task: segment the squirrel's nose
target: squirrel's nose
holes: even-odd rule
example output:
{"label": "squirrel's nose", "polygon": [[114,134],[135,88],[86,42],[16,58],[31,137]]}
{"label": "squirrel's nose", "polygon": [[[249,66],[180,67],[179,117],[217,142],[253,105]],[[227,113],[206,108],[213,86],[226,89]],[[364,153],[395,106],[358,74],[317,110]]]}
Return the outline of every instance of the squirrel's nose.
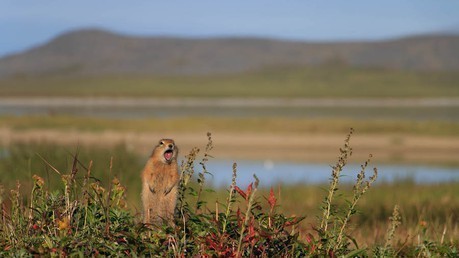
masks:
{"label": "squirrel's nose", "polygon": [[173,144],[169,144],[168,147],[171,149],[174,147]]}

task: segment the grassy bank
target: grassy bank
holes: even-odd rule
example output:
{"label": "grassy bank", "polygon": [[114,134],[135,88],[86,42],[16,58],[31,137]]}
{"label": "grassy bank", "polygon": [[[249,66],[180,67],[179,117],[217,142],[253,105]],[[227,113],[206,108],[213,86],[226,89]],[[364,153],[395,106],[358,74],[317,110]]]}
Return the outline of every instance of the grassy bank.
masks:
{"label": "grassy bank", "polygon": [[[86,255],[100,253],[108,255],[114,252],[163,253],[161,254],[198,250],[198,243],[210,253],[236,250],[223,243],[238,243],[239,232],[248,232],[241,245],[246,253],[269,249],[260,248],[267,245],[282,253],[292,256],[296,254],[319,256],[330,250],[335,254],[386,255],[428,256],[433,255],[457,255],[459,232],[457,223],[459,211],[459,188],[457,183],[419,185],[406,181],[390,184],[372,184],[359,199],[358,205],[347,223],[343,245],[336,243],[340,224],[348,212],[348,205],[355,195],[355,186],[337,184],[330,216],[330,229],[325,232],[320,224],[324,217],[324,205],[330,192],[327,185],[277,185],[270,189],[259,189],[251,205],[249,199],[251,192],[246,189],[236,191],[230,213],[231,217],[228,234],[218,236],[222,220],[213,221],[217,213],[224,217],[228,196],[228,189],[215,189],[211,191],[204,185],[201,193],[198,174],[204,172],[198,162],[206,156],[198,155],[192,169],[194,176],[187,187],[196,189],[186,193],[187,218],[192,220],[187,236],[190,246],[182,245],[180,223],[177,228],[155,229],[158,234],[150,235],[148,229],[139,226],[140,174],[145,159],[120,146],[108,149],[92,147],[79,149],[37,144],[33,145],[16,145],[1,152],[0,172],[3,189],[14,189],[9,196],[6,191],[3,196],[14,207],[17,179],[21,184],[20,192],[26,196],[31,192],[37,203],[33,204],[37,213],[33,212],[31,221],[27,216],[31,211],[27,203],[17,207],[23,210],[22,221],[12,221],[19,231],[31,227],[31,231],[23,231],[23,237],[31,242],[12,242],[14,233],[10,232],[10,239],[3,238],[0,243],[4,254],[11,252],[61,252],[69,254],[79,250],[78,243],[85,234],[94,234],[83,241],[92,248],[85,248]],[[64,201],[61,206],[53,206],[43,201],[42,196],[52,197],[56,205],[61,195],[64,199],[69,181],[62,175],[73,175],[75,188],[70,193],[75,202],[92,212],[87,221],[97,232],[93,232],[78,221],[84,210],[76,210],[69,214]],[[46,214],[37,212],[42,208],[55,215],[55,219],[35,220]],[[86,187],[94,198],[87,204],[81,192]],[[92,172],[90,181],[98,184],[85,186],[84,182],[88,169]],[[214,226],[218,234],[208,239],[204,233]],[[118,192],[112,192],[112,201],[118,203],[108,206],[109,191],[122,191],[123,202]],[[245,214],[255,219],[247,221],[246,228],[240,228],[244,220],[239,217]],[[123,189],[111,182],[115,175],[123,185]],[[109,230],[106,223],[105,216],[111,216]],[[273,226],[263,224],[269,217]],[[397,215],[393,214],[394,205],[399,207]],[[371,172],[371,163],[367,169],[367,179]],[[392,227],[394,231],[392,236],[387,236]],[[110,215],[106,211],[106,207],[111,207]],[[178,241],[173,245],[168,245],[169,241]],[[78,153],[78,162],[75,162],[75,153]],[[45,195],[36,196],[41,190]],[[325,237],[326,242],[320,241],[321,237]],[[222,242],[207,242],[211,239]],[[64,219],[71,215],[71,221]],[[98,202],[97,194],[102,194]],[[276,208],[272,210],[274,199]],[[7,232],[1,231],[4,238]],[[32,181],[33,174],[38,176]],[[294,220],[304,216],[303,220]]]}
{"label": "grassy bank", "polygon": [[311,119],[271,117],[247,118],[186,117],[180,118],[121,119],[99,118],[100,117],[58,116],[49,116],[0,116],[0,124],[15,130],[49,129],[86,131],[93,132],[111,131],[132,132],[203,132],[210,131],[243,133],[247,132],[268,133],[344,133],[351,127],[358,128],[359,133],[400,134],[439,136],[459,136],[459,123],[444,121],[370,120],[346,119]]}
{"label": "grassy bank", "polygon": [[280,67],[267,69],[239,74],[221,75],[170,77],[132,76],[78,77],[18,77],[0,80],[0,96],[107,96],[140,97],[287,97],[304,97],[308,98],[321,97],[408,97],[454,97],[459,96],[459,75],[454,72],[420,72],[365,68],[356,68],[336,66],[325,66],[321,67]]}
{"label": "grassy bank", "polygon": [[218,146],[215,151],[216,156],[221,159],[239,160],[243,159],[285,161],[330,162],[335,156],[334,151],[338,146],[339,141],[351,126],[356,126],[359,135],[355,138],[356,157],[365,158],[368,152],[374,154],[377,163],[401,163],[418,164],[457,165],[457,154],[459,143],[458,124],[449,122],[397,121],[335,120],[319,119],[315,120],[280,118],[186,118],[154,119],[110,119],[63,116],[38,116],[34,117],[0,117],[0,143],[7,145],[19,143],[48,142],[72,148],[79,146],[112,148],[123,143],[140,156],[150,152],[152,144],[159,138],[171,137],[177,140],[184,151],[188,151],[198,144],[205,132],[210,131],[215,133]]}

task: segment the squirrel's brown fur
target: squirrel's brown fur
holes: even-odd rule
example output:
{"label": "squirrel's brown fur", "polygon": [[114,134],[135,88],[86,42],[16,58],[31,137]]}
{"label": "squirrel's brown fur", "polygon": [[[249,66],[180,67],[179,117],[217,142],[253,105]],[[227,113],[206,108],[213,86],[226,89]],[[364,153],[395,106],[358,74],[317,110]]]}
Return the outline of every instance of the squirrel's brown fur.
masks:
{"label": "squirrel's brown fur", "polygon": [[179,178],[177,161],[178,149],[175,143],[172,139],[161,139],[149,158],[142,173],[142,199],[144,214],[144,223],[158,224],[164,220],[169,223],[173,221],[173,217],[177,199],[177,191]]}

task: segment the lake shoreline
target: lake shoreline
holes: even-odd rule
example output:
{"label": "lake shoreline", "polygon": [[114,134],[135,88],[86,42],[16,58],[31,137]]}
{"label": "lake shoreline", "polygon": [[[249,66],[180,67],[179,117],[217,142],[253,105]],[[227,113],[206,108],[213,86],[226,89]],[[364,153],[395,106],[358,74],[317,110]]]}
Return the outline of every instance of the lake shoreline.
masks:
{"label": "lake shoreline", "polygon": [[[323,162],[334,164],[345,139],[346,135],[337,133],[291,133],[281,134],[277,133],[235,132],[217,132],[212,133],[214,148],[211,153],[215,158],[233,160],[261,160],[301,162]],[[0,130],[0,143],[4,146],[13,145],[19,143],[49,143],[72,147],[85,146],[89,147],[94,146],[111,148],[120,144],[125,144],[128,149],[146,157],[159,139],[165,137],[174,138],[180,147],[181,155],[185,155],[194,147],[204,148],[207,142],[206,132],[147,132],[106,131],[96,132],[72,130],[44,129],[26,129],[16,130],[3,126]],[[449,136],[431,136],[405,135],[385,133],[363,134],[355,133],[350,140],[353,151],[351,162],[360,163],[365,161],[371,153],[375,163],[444,165],[449,166],[458,166],[457,153],[459,153],[459,137]]]}
{"label": "lake shoreline", "polygon": [[451,97],[439,97],[433,98],[419,97],[395,98],[391,97],[371,98],[367,97],[355,98],[280,98],[246,97],[247,98],[238,97],[165,97],[158,98],[146,97],[142,98],[136,97],[66,97],[62,96],[52,97],[18,97],[13,96],[9,97],[0,97],[0,107],[77,107],[81,106],[104,107],[211,107],[459,107],[459,98]]}

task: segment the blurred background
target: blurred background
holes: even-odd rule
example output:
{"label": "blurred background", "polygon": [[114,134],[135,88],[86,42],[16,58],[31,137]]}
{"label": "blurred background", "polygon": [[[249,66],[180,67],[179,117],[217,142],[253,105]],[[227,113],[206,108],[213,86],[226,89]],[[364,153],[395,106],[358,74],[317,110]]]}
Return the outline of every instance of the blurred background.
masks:
{"label": "blurred background", "polygon": [[[321,199],[305,190],[305,183],[320,193],[319,187],[327,182],[344,140],[351,127],[356,130],[350,141],[354,151],[342,181],[352,183],[362,164],[372,153],[372,164],[379,169],[378,185],[366,210],[378,211],[372,222],[388,219],[395,203],[405,201],[406,216],[416,225],[420,220],[457,226],[459,165],[459,1],[309,1],[281,3],[274,1],[202,1],[186,3],[177,1],[142,1],[135,3],[84,0],[76,2],[41,1],[35,2],[1,1],[0,10],[0,184],[11,187],[18,179],[26,182],[36,173],[52,179],[53,173],[47,162],[64,172],[70,171],[73,155],[77,154],[84,165],[94,160],[94,173],[106,181],[115,174],[127,185],[132,207],[138,209],[139,174],[150,152],[160,138],[174,138],[180,147],[182,159],[194,146],[203,149],[207,142],[206,132],[211,132],[214,146],[208,166],[208,180],[217,187],[230,185],[233,161],[238,163],[238,185],[245,186],[252,181],[252,173],[258,175],[264,188],[285,186],[284,209],[297,214],[313,210]],[[308,195],[307,200],[288,203],[288,199]],[[450,237],[459,236],[457,228]],[[109,165],[113,157],[113,170]]]}

